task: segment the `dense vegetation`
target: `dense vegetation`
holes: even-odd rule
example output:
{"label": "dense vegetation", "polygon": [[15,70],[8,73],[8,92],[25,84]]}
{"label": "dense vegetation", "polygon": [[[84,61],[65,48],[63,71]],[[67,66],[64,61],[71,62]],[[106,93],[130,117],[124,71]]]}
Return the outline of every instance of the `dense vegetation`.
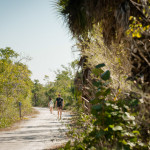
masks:
{"label": "dense vegetation", "polygon": [[78,60],[76,60],[74,61],[66,67],[67,66],[62,66],[62,69],[60,70],[55,71],[56,77],[55,81],[53,82],[48,81],[50,80],[48,76],[46,74],[45,77],[46,84],[44,85],[40,84],[38,80],[35,80],[34,83],[33,89],[32,91],[33,95],[32,100],[33,106],[42,106],[46,107],[48,106],[49,98],[50,96],[54,101],[55,103],[56,98],[60,92],[62,98],[64,99],[65,109],[70,107],[73,106],[76,98],[75,90],[74,85],[74,81],[75,73],[77,65]]}
{"label": "dense vegetation", "polygon": [[50,82],[50,80],[48,76],[46,74],[44,79],[46,83],[47,84],[43,85],[37,80],[31,81],[30,76],[31,76],[31,72],[26,65],[21,62],[21,61],[26,58],[23,58],[13,50],[8,47],[4,49],[1,48],[0,51],[0,128],[4,128],[9,126],[13,123],[20,119],[19,108],[19,104],[21,101],[21,113],[22,117],[29,114],[32,111],[31,106],[33,106],[48,107],[49,97],[51,97],[54,101],[60,92],[65,102],[65,109],[68,109],[75,104],[76,99],[77,99],[74,86],[74,79],[78,61],[76,60],[69,64],[67,67],[63,66],[61,70],[58,70],[54,73],[56,73],[56,78],[54,82]]}
{"label": "dense vegetation", "polygon": [[103,71],[101,68],[105,66],[104,64],[98,64],[92,71],[92,75],[95,77],[92,83],[92,87],[88,90],[89,92],[93,91],[94,94],[93,99],[90,100],[90,104],[91,108],[89,113],[85,113],[85,112],[82,108],[78,106],[75,111],[77,115],[72,119],[72,123],[70,127],[70,130],[68,134],[74,141],[74,145],[69,141],[64,148],[65,150],[70,149],[74,150],[83,149],[90,149],[95,150],[100,149],[104,150],[113,149],[123,149],[127,150],[132,149],[148,149],[148,138],[143,138],[143,134],[141,128],[137,119],[138,111],[137,113],[138,107],[141,103],[138,97],[133,99],[125,97],[120,98],[115,96],[112,92],[112,88],[110,88],[111,79],[110,78],[110,71]]}
{"label": "dense vegetation", "polygon": [[22,104],[22,116],[29,113],[31,110],[31,100],[32,92],[31,94],[32,83],[30,77],[31,73],[28,69],[28,67],[24,64],[18,59],[17,59],[19,56],[15,51],[8,47],[4,49],[0,49],[0,128],[2,128],[6,127],[10,125],[14,122],[20,119],[19,116],[19,102],[23,103]]}
{"label": "dense vegetation", "polygon": [[[65,20],[69,28],[72,33],[73,37],[77,39],[76,47],[81,53],[79,64],[81,71],[77,72],[75,82],[76,87],[81,93],[81,97],[76,111],[77,117],[73,120],[73,124],[70,131],[71,132],[70,136],[75,140],[73,143],[67,143],[65,149],[109,149],[150,149],[150,112],[150,80],[149,76],[150,72],[150,25],[150,2],[147,0],[113,0],[96,0],[90,1],[84,0],[80,1],[68,0],[58,0],[57,6],[58,10]],[[101,67],[104,67],[102,71]]]}
{"label": "dense vegetation", "polygon": [[[87,149],[95,150],[99,149],[104,150],[120,149],[127,150],[133,149],[134,150],[148,150],[150,147],[150,87],[150,80],[149,76],[150,72],[150,4],[148,0],[91,0],[58,0],[57,5],[58,10],[64,18],[73,36],[76,40],[76,49],[80,51],[81,57],[79,62],[73,62],[67,67],[63,66],[63,70],[57,70],[56,75],[56,80],[50,83],[48,76],[44,76],[47,82],[44,86],[37,80],[34,81],[32,91],[32,102],[34,106],[47,106],[49,96],[55,99],[60,92],[65,101],[65,107],[73,105],[74,107],[75,118],[73,118],[68,135],[73,139],[71,143],[70,140],[63,149],[82,150]],[[0,104],[1,126],[6,126],[10,122],[6,119],[13,120],[17,119],[18,113],[18,100],[30,109],[31,87],[31,83],[29,77],[30,73],[26,66],[19,62],[12,60],[18,56],[15,52],[8,48],[4,49],[6,50],[1,49],[1,74],[0,78],[2,85],[0,86],[1,98]]]}

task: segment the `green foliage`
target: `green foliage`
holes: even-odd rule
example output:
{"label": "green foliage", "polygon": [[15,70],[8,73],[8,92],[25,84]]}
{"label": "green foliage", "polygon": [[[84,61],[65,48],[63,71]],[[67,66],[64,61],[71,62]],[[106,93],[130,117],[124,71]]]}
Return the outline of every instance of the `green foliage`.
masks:
{"label": "green foliage", "polygon": [[17,62],[16,59],[19,55],[14,51],[10,48],[7,47],[6,49],[0,49],[0,96],[0,128],[2,128],[6,127],[10,125],[17,120],[19,120],[19,108],[18,103],[21,102],[22,104],[22,116],[30,112],[31,110],[31,91],[32,83],[30,79],[31,72],[28,70],[27,66],[20,62]]}
{"label": "green foliage", "polygon": [[108,70],[102,74],[101,75],[101,79],[105,80],[105,81],[109,79],[110,77],[110,71]]}
{"label": "green foliage", "polygon": [[74,85],[73,83],[78,61],[76,60],[72,62],[66,67],[67,66],[62,66],[62,70],[59,70],[55,71],[56,75],[56,78],[54,82],[50,82],[48,76],[45,76],[45,81],[48,82],[44,85],[40,84],[38,80],[35,80],[34,83],[32,91],[33,95],[32,100],[33,105],[36,106],[42,106],[46,107],[48,106],[49,98],[50,96],[54,101],[60,92],[62,98],[64,99],[65,109],[70,108],[71,105],[74,105],[76,97],[76,95]]}
{"label": "green foliage", "polygon": [[0,54],[1,60],[7,60],[8,62],[8,58],[10,60],[12,58],[17,58],[19,55],[15,52],[9,47],[7,47],[4,49],[1,48],[0,50]]}
{"label": "green foliage", "polygon": [[[97,139],[93,133],[93,143],[99,140],[98,145],[104,146],[98,149],[113,149],[114,146],[117,149],[145,149],[141,142],[139,145],[137,138],[132,138],[128,135],[122,137],[122,131],[126,131],[131,134],[135,127],[139,133],[138,137],[141,141],[141,131],[143,131],[145,135],[143,139],[146,137],[146,143],[150,132],[148,127],[149,119],[149,74],[149,51],[149,33],[150,28],[149,23],[149,16],[150,2],[149,0],[125,1],[111,0],[107,1],[103,0],[99,1],[92,1],[80,0],[76,1],[72,0],[58,0],[58,4],[59,10],[64,17],[74,37],[76,37],[79,41],[76,45],[81,52],[81,58],[85,56],[87,57],[87,62],[81,62],[83,67],[82,70],[82,75],[79,85],[83,86],[83,79],[89,81],[91,80],[89,76],[84,75],[85,71],[88,67],[89,71],[93,66],[102,62],[105,62],[107,67],[103,68],[105,70],[109,69],[110,71],[105,71],[98,69],[105,65],[100,64],[91,71],[95,74],[96,78],[100,77],[100,80],[92,81],[97,91],[95,95],[95,99],[91,100],[91,104],[93,105],[92,110],[93,115],[97,118],[98,122],[107,123],[98,115],[100,114],[105,116],[108,110],[108,114],[112,113],[116,119],[116,124],[114,123],[100,131]],[[127,99],[125,93],[129,93],[131,92],[141,93],[143,100],[143,106],[138,104],[139,100],[131,98]],[[132,112],[136,105],[142,108],[138,109],[142,114],[135,116],[138,120],[133,120]],[[126,78],[131,75],[136,79],[134,83],[130,82],[131,81],[126,82]],[[106,137],[105,131],[110,133],[112,129],[112,139]],[[111,87],[112,91],[107,87],[109,82],[108,83],[111,71],[112,82],[108,85]],[[80,145],[85,144],[85,142],[81,142],[75,141]],[[82,88],[84,96],[87,91]],[[114,107],[121,109],[118,113]],[[124,33],[127,29],[127,40]],[[87,89],[91,87],[90,84],[86,86]],[[143,81],[139,76],[144,76]],[[94,93],[91,88],[91,94],[89,97]],[[125,99],[121,99],[120,96],[125,97]],[[129,109],[125,109],[124,106],[129,107]],[[87,138],[92,137],[87,134]],[[128,118],[132,119],[129,122]],[[120,138],[122,141],[118,142]],[[75,148],[78,149],[76,144]],[[138,85],[135,84],[138,81]],[[130,16],[131,15],[137,15],[135,16]],[[124,117],[119,117],[124,115]],[[131,126],[132,128],[127,128]],[[86,147],[85,149],[90,149]],[[131,35],[129,39],[129,35]],[[134,133],[133,137],[135,137]],[[90,144],[90,140],[88,140]]]}
{"label": "green foliage", "polygon": [[33,106],[47,106],[48,104],[48,99],[45,94],[45,90],[42,84],[39,83],[39,80],[34,80],[32,91],[33,95],[32,98],[32,102]]}
{"label": "green foliage", "polygon": [[98,64],[95,68],[100,68],[105,66],[105,64],[103,62],[102,64]]}
{"label": "green foliage", "polygon": [[82,150],[87,149],[91,150],[98,149],[105,149],[110,150],[114,149],[118,150],[123,149],[123,150],[142,149],[148,150],[148,143],[144,143],[144,141],[142,141],[141,135],[140,128],[135,119],[136,115],[132,113],[131,108],[130,109],[131,104],[126,104],[121,101],[125,101],[121,99],[120,99],[116,101],[110,99],[110,95],[112,95],[111,89],[105,83],[110,81],[110,72],[108,71],[103,72],[105,73],[101,73],[102,71],[101,67],[103,67],[104,66],[100,64],[98,68],[100,69],[99,73],[94,70],[93,74],[97,77],[97,81],[93,82],[93,86],[94,85],[96,89],[95,98],[90,101],[92,105],[91,111],[91,115],[87,115],[82,112],[83,111],[78,111],[77,117],[75,117],[73,121],[74,121],[73,128],[71,128],[70,133],[69,135],[74,139],[74,143],[68,142],[66,145],[65,150],[69,149],[73,150],[77,150],[81,149]]}
{"label": "green foliage", "polygon": [[56,75],[56,79],[54,83],[54,87],[53,87],[55,91],[55,97],[59,94],[57,93],[61,93],[62,98],[63,97],[65,104],[64,102],[65,106],[65,109],[69,108],[72,104],[73,107],[76,98],[75,95],[75,91],[74,82],[73,84],[74,80],[75,72],[77,64],[77,61],[76,60],[74,61],[70,64],[69,65],[68,67],[62,66],[63,68],[63,70],[57,70]]}

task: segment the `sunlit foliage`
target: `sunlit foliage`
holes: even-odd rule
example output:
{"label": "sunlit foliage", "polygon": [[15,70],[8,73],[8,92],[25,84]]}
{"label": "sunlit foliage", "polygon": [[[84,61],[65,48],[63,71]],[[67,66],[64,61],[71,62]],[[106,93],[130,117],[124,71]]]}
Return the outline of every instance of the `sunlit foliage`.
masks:
{"label": "sunlit foliage", "polygon": [[28,69],[28,67],[19,61],[17,61],[18,54],[10,48],[6,47],[8,48],[2,49],[0,49],[0,127],[6,127],[8,126],[15,121],[19,119],[19,102],[23,103],[22,104],[22,116],[28,113],[31,109],[31,91],[32,83],[30,79],[31,72]]}

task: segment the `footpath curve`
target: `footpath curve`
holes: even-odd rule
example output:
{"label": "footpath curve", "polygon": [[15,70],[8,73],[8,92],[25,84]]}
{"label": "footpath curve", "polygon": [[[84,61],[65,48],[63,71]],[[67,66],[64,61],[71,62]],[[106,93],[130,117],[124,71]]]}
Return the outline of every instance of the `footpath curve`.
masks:
{"label": "footpath curve", "polygon": [[24,120],[19,124],[19,128],[14,130],[8,131],[1,131],[0,134],[0,150],[44,150],[53,148],[55,146],[60,145],[65,143],[69,140],[68,139],[66,135],[67,129],[66,125],[67,125],[71,116],[69,112],[63,112],[62,119],[61,121],[57,120],[57,111],[52,112],[55,114],[50,114],[49,109],[47,108],[42,108],[36,107],[35,109],[40,112],[39,113],[35,118],[32,118],[28,120]]}

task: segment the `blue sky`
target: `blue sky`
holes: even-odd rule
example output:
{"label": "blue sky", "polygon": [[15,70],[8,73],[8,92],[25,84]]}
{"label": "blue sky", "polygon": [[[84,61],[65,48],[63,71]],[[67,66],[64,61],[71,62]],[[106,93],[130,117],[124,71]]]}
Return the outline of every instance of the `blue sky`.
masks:
{"label": "blue sky", "polygon": [[17,52],[23,56],[29,56],[33,59],[29,62],[27,62],[28,67],[32,72],[32,79],[39,79],[42,84],[43,82],[44,75],[49,75],[52,82],[55,76],[53,72],[55,70],[60,69],[61,64],[66,65],[75,59],[75,57],[71,50],[74,43],[71,39],[71,34],[69,34],[68,28],[64,25],[62,19],[58,17],[58,13],[56,13],[56,9],[54,8],[54,4],[57,0],[0,0],[0,48],[10,47]]}

